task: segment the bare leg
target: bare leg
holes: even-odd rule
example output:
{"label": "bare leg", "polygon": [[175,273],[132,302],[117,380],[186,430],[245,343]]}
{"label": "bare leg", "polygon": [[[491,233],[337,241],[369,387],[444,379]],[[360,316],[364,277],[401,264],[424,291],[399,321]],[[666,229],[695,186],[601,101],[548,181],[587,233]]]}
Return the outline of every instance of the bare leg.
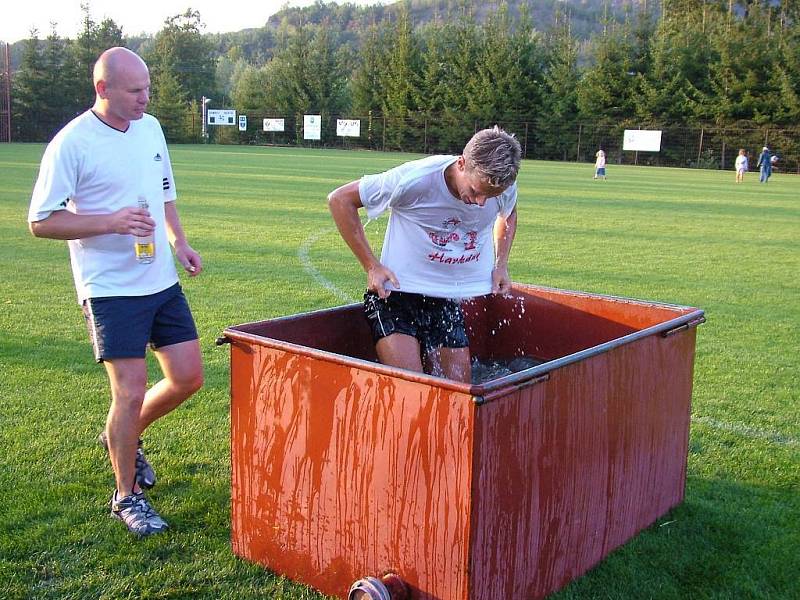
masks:
{"label": "bare leg", "polygon": [[464,348],[447,348],[443,347],[438,350],[440,358],[441,366],[444,376],[450,379],[467,383],[471,383],[471,372],[470,351],[468,347]]}
{"label": "bare leg", "polygon": [[406,334],[394,333],[379,340],[376,345],[376,349],[380,363],[387,365],[422,372],[423,368],[420,355],[420,348],[418,340],[414,337]]}
{"label": "bare leg", "polygon": [[139,436],[152,422],[173,410],[203,385],[203,373],[199,342],[194,340],[161,348],[154,352],[165,377],[146,391],[147,375],[145,359],[117,359],[104,362],[111,383],[112,401],[106,424],[109,452],[116,479],[119,498],[141,490],[135,482],[135,462]]}
{"label": "bare leg", "polygon": [[139,433],[140,414],[145,394],[147,373],[145,358],[116,359],[103,362],[110,381],[112,399],[106,422],[106,430],[110,458],[115,475],[119,498],[140,490],[135,482],[135,459]]}
{"label": "bare leg", "polygon": [[154,352],[160,365],[164,377],[150,388],[145,395],[139,418],[139,434],[145,430],[152,422],[169,413],[202,387],[204,378],[201,354],[198,340],[192,340],[160,348]]}
{"label": "bare leg", "polygon": [[[415,337],[404,334],[396,333],[380,339],[376,345],[379,360],[383,364],[420,372],[424,371],[421,358],[419,342]],[[430,353],[427,358],[429,369],[432,374],[464,382],[471,382],[470,348],[440,348]]]}

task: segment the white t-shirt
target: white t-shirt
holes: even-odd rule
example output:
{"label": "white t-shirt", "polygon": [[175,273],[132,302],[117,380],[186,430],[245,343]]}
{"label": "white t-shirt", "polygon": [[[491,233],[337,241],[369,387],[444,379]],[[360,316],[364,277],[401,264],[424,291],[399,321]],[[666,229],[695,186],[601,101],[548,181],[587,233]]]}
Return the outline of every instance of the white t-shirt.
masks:
{"label": "white t-shirt", "polygon": [[164,204],[176,198],[174,179],[165,139],[157,119],[146,113],[142,119],[133,121],[124,133],[104,123],[91,111],[86,111],[64,127],[49,144],[42,159],[39,175],[33,191],[28,217],[29,223],[44,220],[54,211],[65,209],[80,215],[108,214],[127,206],[137,206],[137,198],[141,195],[147,199],[151,216],[156,222],[155,237],[156,257],[150,265],[136,262],[133,235],[105,234],[68,241],[72,267],[79,303],[88,298],[116,296],[139,296],[160,292],[178,281],[166,229]]}
{"label": "white t-shirt", "polygon": [[748,160],[747,156],[743,155],[737,155],[735,162],[735,169],[738,171],[748,171]]}
{"label": "white t-shirt", "polygon": [[491,274],[494,264],[493,226],[498,215],[508,217],[515,207],[517,194],[516,182],[497,197],[487,199],[483,207],[467,204],[453,196],[446,185],[444,171],[458,157],[437,155],[404,164],[383,173],[364,176],[359,183],[360,199],[371,219],[392,208],[380,258],[382,264],[394,272],[400,283],[399,291],[410,292],[445,298],[465,298],[491,293]]}

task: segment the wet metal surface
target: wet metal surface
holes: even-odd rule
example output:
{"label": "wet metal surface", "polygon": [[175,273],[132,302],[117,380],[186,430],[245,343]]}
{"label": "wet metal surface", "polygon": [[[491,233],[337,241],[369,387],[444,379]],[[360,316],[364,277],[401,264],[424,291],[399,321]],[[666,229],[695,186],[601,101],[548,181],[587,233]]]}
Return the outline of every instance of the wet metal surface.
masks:
{"label": "wet metal surface", "polygon": [[354,580],[394,571],[408,584],[413,599],[453,599],[540,598],[575,578],[683,499],[687,451],[695,335],[694,325],[663,336],[703,317],[696,309],[518,285],[513,296],[481,299],[464,304],[473,352],[483,365],[510,365],[515,359],[530,360],[532,366],[473,386],[376,364],[369,332],[358,305],[228,328],[224,334],[231,344],[232,473],[232,546],[238,555],[343,599]]}

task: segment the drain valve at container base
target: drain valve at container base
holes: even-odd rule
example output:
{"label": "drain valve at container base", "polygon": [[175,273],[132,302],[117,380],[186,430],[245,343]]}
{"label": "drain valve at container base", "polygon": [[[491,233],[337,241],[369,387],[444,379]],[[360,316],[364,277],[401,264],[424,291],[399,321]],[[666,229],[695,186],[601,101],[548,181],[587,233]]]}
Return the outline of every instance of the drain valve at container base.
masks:
{"label": "drain valve at container base", "polygon": [[379,579],[374,577],[365,577],[353,583],[348,594],[348,600],[409,600],[409,595],[408,588],[398,575],[392,573],[388,573]]}

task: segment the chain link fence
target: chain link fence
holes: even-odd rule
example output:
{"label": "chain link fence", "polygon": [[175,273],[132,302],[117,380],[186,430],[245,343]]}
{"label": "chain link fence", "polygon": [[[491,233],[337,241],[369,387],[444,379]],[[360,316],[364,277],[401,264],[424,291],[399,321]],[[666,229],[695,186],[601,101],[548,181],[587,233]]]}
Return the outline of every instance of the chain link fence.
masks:
{"label": "chain link fence", "polygon": [[[753,171],[762,146],[767,145],[778,158],[775,171],[800,174],[800,126],[782,129],[741,124],[735,127],[703,127],[586,123],[564,124],[545,118],[514,116],[497,119],[480,119],[454,112],[438,114],[415,113],[401,119],[380,114],[354,115],[321,114],[320,140],[305,139],[304,114],[282,114],[264,111],[244,111],[237,114],[247,116],[247,129],[240,132],[238,126],[207,125],[206,142],[214,144],[259,145],[398,151],[426,154],[443,153],[459,154],[467,140],[480,129],[497,125],[517,136],[526,159],[593,162],[598,149],[605,150],[609,164],[618,164],[732,170],[740,147],[746,150]],[[178,116],[158,115],[170,143],[203,143],[201,115],[188,110]],[[662,130],[661,152],[636,152],[622,150],[624,129]],[[357,136],[337,135],[337,121],[341,120],[359,120],[360,128]],[[5,141],[10,125],[0,102],[0,141]],[[263,119],[283,119],[283,131],[264,131]]]}
{"label": "chain link fence", "polygon": [[[468,139],[481,128],[497,125],[515,134],[521,143],[524,157],[530,159],[593,162],[597,149],[604,149],[610,164],[619,164],[733,170],[735,159],[741,147],[746,150],[752,170],[763,146],[767,145],[779,158],[775,170],[800,174],[800,127],[780,129],[765,126],[711,127],[614,125],[590,123],[579,123],[567,126],[533,118],[475,119],[456,113],[433,115],[420,113],[397,119],[384,115],[322,115],[319,140],[304,139],[303,115],[290,115],[271,112],[244,111],[237,114],[247,116],[247,131],[239,131],[237,126],[208,126],[208,143],[289,146],[410,152],[423,154],[444,153],[459,153]],[[622,150],[624,129],[661,129],[662,145],[660,152],[635,152]],[[338,119],[360,120],[359,136],[336,135]],[[263,119],[283,119],[284,131],[263,131]],[[200,141],[201,120],[192,117],[195,141]]]}

